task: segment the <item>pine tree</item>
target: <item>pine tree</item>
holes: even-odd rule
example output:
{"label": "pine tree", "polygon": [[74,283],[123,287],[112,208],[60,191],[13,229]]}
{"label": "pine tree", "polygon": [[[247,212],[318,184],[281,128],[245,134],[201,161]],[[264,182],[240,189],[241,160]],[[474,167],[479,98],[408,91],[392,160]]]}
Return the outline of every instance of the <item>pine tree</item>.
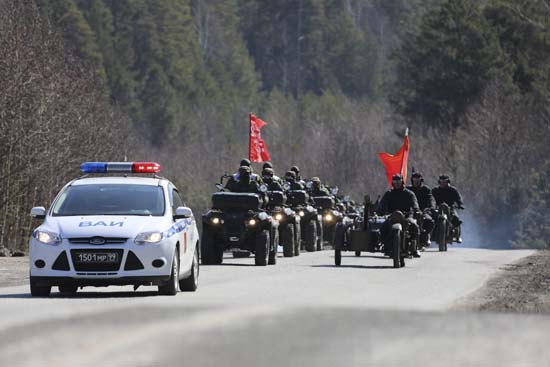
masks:
{"label": "pine tree", "polygon": [[412,39],[406,40],[397,55],[397,79],[392,100],[398,109],[408,115],[421,117],[426,123],[446,125],[458,123],[458,118],[468,105],[477,100],[480,94],[488,82],[499,76],[505,76],[503,56],[496,33],[483,16],[480,7],[469,0],[448,0],[439,8],[426,14],[420,27],[420,33]]}

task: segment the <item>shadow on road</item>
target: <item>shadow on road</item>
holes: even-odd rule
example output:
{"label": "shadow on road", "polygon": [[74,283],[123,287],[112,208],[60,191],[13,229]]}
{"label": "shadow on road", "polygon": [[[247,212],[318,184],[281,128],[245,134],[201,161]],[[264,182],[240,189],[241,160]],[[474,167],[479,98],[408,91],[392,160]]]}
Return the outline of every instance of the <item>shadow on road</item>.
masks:
{"label": "shadow on road", "polygon": [[[63,294],[54,292],[48,297],[43,298],[56,299],[67,299],[98,298],[137,298],[154,296],[158,296],[158,291],[152,291],[130,292],[127,291],[123,292],[91,292],[84,291],[71,295]],[[30,292],[26,293],[4,294],[0,295],[0,299],[19,299],[32,298]]]}
{"label": "shadow on road", "polygon": [[345,268],[366,269],[393,269],[393,266],[371,265],[342,265],[338,266],[332,265],[312,265],[309,267],[318,268]]}

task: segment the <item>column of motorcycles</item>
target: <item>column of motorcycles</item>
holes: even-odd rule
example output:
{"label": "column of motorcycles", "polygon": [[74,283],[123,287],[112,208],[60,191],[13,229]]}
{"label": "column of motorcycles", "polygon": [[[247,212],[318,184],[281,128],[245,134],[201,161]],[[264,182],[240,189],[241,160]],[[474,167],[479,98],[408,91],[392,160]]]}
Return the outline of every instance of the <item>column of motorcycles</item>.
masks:
{"label": "column of motorcycles", "polygon": [[[240,257],[254,255],[255,266],[276,265],[278,246],[282,247],[284,257],[299,256],[302,251],[312,252],[321,250],[326,246],[333,246],[334,252],[335,266],[341,266],[343,251],[351,251],[360,257],[362,252],[381,253],[393,261],[393,267],[397,268],[405,266],[405,259],[412,258],[413,249],[423,249],[430,246],[428,234],[423,231],[422,220],[422,212],[411,213],[417,222],[420,232],[416,234],[408,229],[407,213],[396,211],[388,215],[380,215],[376,214],[377,202],[373,202],[369,196],[365,196],[363,205],[357,205],[347,196],[338,196],[338,187],[329,187],[330,196],[310,196],[311,181],[307,183],[305,190],[290,190],[290,185],[284,185],[283,191],[269,191],[266,185],[260,185],[260,193],[238,193],[224,191],[224,180],[231,177],[224,174],[216,186],[218,190],[212,196],[212,208],[202,216],[202,234],[200,252],[202,264],[207,265],[223,264],[224,252],[232,251],[234,257]],[[458,229],[453,226],[450,220],[452,208],[445,204],[429,212],[436,223],[431,237],[438,245],[440,251],[445,251],[457,236]],[[391,229],[388,236],[382,238],[381,227],[388,219],[391,223]]]}

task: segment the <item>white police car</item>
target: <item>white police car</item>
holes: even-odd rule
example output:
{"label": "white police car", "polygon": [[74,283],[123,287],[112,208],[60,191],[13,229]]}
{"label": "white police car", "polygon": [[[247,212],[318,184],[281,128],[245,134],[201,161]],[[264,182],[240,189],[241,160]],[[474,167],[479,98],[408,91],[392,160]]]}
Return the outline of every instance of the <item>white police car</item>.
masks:
{"label": "white police car", "polygon": [[49,296],[52,286],[58,286],[61,293],[75,293],[80,286],[132,285],[136,288],[141,285],[157,285],[160,294],[174,295],[179,291],[195,291],[198,285],[199,267],[198,241],[199,237],[193,212],[184,205],[176,187],[166,179],[154,175],[142,176],[132,174],[160,172],[160,165],[150,162],[89,162],[81,165],[81,171],[88,174],[105,173],[121,173],[125,175],[96,177],[84,176],[68,183],[57,196],[48,212],[42,207],[32,208],[31,216],[45,221],[34,230],[29,243],[30,271],[30,286],[32,296]]}

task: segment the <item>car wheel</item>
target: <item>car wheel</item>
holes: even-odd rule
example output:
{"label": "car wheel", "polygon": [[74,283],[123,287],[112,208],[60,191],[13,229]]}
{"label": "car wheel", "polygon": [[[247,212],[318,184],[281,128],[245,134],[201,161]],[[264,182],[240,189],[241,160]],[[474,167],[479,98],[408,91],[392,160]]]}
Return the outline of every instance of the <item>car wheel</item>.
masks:
{"label": "car wheel", "polygon": [[199,274],[200,267],[199,263],[198,244],[193,257],[191,269],[191,273],[188,277],[183,279],[179,281],[179,287],[181,291],[186,292],[194,292],[198,288]]}
{"label": "car wheel", "polygon": [[269,231],[263,230],[257,234],[255,238],[255,266],[266,266],[267,262],[268,252],[270,241]]}
{"label": "car wheel", "polygon": [[31,296],[34,297],[47,297],[50,295],[52,286],[38,286],[31,278],[30,283]]}
{"label": "car wheel", "polygon": [[158,293],[161,295],[168,295],[172,296],[176,295],[179,289],[179,282],[178,278],[179,270],[179,254],[177,248],[174,254],[172,263],[170,279],[163,285],[158,285]]}

